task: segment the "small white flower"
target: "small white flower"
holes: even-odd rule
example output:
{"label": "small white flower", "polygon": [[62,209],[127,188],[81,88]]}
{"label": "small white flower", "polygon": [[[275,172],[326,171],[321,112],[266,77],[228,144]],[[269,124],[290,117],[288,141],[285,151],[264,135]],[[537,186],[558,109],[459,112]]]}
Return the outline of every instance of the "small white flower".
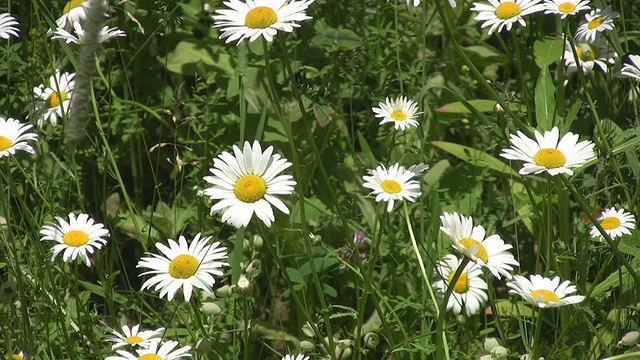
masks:
{"label": "small white flower", "polygon": [[491,35],[494,31],[501,32],[504,27],[508,31],[510,31],[514,23],[518,23],[522,26],[526,26],[523,16],[532,14],[544,10],[544,6],[540,4],[540,0],[488,0],[489,4],[475,2],[471,10],[480,13],[473,19],[477,21],[484,21],[480,28],[490,27],[488,34]]}
{"label": "small white flower", "polygon": [[[84,30],[80,22],[74,22],[73,25],[74,31],[76,35],[74,35],[63,28],[59,28],[54,31],[54,36],[52,37],[52,41],[58,39],[63,40],[68,44],[72,43],[77,44],[82,44],[84,40]],[[116,37],[126,37],[126,33],[118,28],[110,28],[107,26],[105,26],[100,29],[98,36],[98,42],[102,43]]]}
{"label": "small white flower", "polygon": [[512,147],[508,149],[504,149],[500,155],[506,159],[526,161],[519,173],[524,175],[533,173],[536,174],[546,171],[552,176],[564,173],[570,176],[573,174],[572,168],[577,168],[583,165],[588,161],[595,157],[593,149],[594,143],[587,141],[578,142],[579,136],[570,132],[566,134],[558,141],[559,135],[559,131],[558,127],[554,127],[551,131],[545,131],[543,136],[536,130],[534,134],[537,141],[532,140],[518,130],[516,135],[510,134],[510,140]]}
{"label": "small white flower", "polygon": [[630,63],[624,63],[621,72],[621,76],[632,78],[636,80],[640,80],[640,55],[629,55]]}
{"label": "small white flower", "polygon": [[539,275],[530,275],[528,279],[519,275],[515,275],[513,281],[506,284],[510,288],[509,293],[518,295],[531,304],[540,308],[555,307],[579,303],[583,301],[585,297],[580,295],[566,296],[577,291],[575,286],[571,285],[569,281],[565,281],[561,283],[558,276],[551,279],[543,277]]}
{"label": "small white flower", "polygon": [[110,342],[114,342],[111,348],[115,350],[116,349],[127,346],[137,346],[145,348],[148,348],[152,342],[160,342],[165,329],[164,327],[154,330],[139,331],[139,323],[130,328],[126,325],[123,325],[120,332],[114,329],[109,329],[112,335],[106,336],[105,337],[104,341]]}
{"label": "small white flower", "polygon": [[187,352],[192,348],[190,346],[186,346],[173,351],[172,350],[178,345],[178,341],[166,341],[158,350],[159,342],[154,342],[150,344],[149,348],[136,350],[137,356],[127,351],[121,350],[117,350],[118,356],[109,356],[104,360],[139,360],[143,359],[156,360],[170,360],[179,359],[193,356]]}
{"label": "small white flower", "polygon": [[2,13],[0,16],[0,38],[7,39],[7,40],[12,36],[19,37],[19,30],[16,26],[20,24],[16,20],[11,14],[7,13]]}
{"label": "small white flower", "polygon": [[587,22],[578,27],[575,38],[579,41],[591,42],[595,41],[598,33],[612,30],[615,26],[612,20],[619,18],[620,14],[612,9],[611,4],[603,10],[599,9],[592,10],[589,14],[584,15]]}
{"label": "small white flower", "polygon": [[302,354],[294,355],[287,354],[281,359],[284,360],[309,360],[309,356],[306,356]]}
{"label": "small white flower", "polygon": [[411,127],[416,127],[420,124],[416,120],[417,115],[421,114],[418,110],[418,106],[416,102],[403,96],[398,97],[398,98],[391,100],[387,97],[385,102],[380,102],[377,107],[372,108],[375,114],[375,117],[382,118],[380,125],[387,123],[393,123],[396,130],[405,130]]}
{"label": "small white flower", "polygon": [[581,11],[588,10],[590,9],[589,4],[591,0],[546,0],[543,5],[545,8],[545,14],[554,14],[561,15],[561,19],[565,19],[567,16],[571,16],[576,14]]}
{"label": "small white flower", "polygon": [[[616,210],[615,206],[603,211],[598,221],[607,234],[613,239],[614,239],[623,235],[631,235],[631,230],[635,229],[635,219],[633,215],[623,209]],[[591,230],[590,233],[593,238],[597,238],[601,241],[604,239],[598,229],[594,226]]]}
{"label": "small white flower", "polygon": [[69,213],[69,223],[60,217],[56,217],[58,224],[46,225],[39,231],[42,236],[41,241],[45,241],[49,240],[59,242],[52,248],[52,261],[59,253],[64,251],[63,256],[63,261],[74,260],[79,256],[86,265],[90,267],[90,260],[87,253],[93,253],[95,249],[99,249],[108,242],[104,237],[109,237],[109,231],[105,229],[103,224],[97,223],[86,214],[78,214],[77,219],[75,214]]}
{"label": "small white flower", "polygon": [[64,116],[68,113],[71,101],[71,97],[75,86],[75,73],[61,73],[57,70],[55,74],[51,76],[50,81],[48,86],[44,84],[34,88],[33,91],[36,100],[32,107],[29,108],[28,118],[36,117],[39,127],[43,128],[46,121],[50,121],[53,126],[57,126],[58,119]]}
{"label": "small white flower", "polygon": [[33,133],[28,133],[26,132],[34,126],[27,124],[21,124],[18,120],[11,118],[6,119],[0,116],[0,158],[8,156],[14,155],[17,150],[21,151],[25,151],[30,153],[34,153],[34,149],[26,141],[33,141],[37,140],[37,135]]}
{"label": "small white flower", "polygon": [[603,38],[599,38],[592,42],[579,42],[574,45],[578,60],[577,61],[572,49],[571,41],[567,41],[565,44],[564,58],[567,69],[567,74],[576,72],[579,64],[583,73],[590,73],[596,64],[603,72],[607,72],[609,66],[614,64],[615,60],[618,56],[616,52],[605,42]]}
{"label": "small white flower", "polygon": [[[481,307],[488,299],[487,291],[488,287],[486,282],[481,278],[482,274],[482,269],[472,262],[469,262],[464,269],[455,283],[447,304],[447,310],[451,310],[457,315],[461,313],[463,309],[468,316],[478,313],[481,309]],[[444,258],[436,263],[436,271],[435,276],[438,280],[433,283],[433,287],[440,299],[442,300],[458,268],[462,263],[454,254],[448,254]]]}
{"label": "small white flower", "polygon": [[85,0],[72,0],[67,2],[63,9],[63,15],[56,20],[57,28],[66,28],[67,25],[77,22],[86,20],[86,13],[89,6],[89,1]]}
{"label": "small white flower", "polygon": [[395,200],[406,200],[414,202],[417,197],[421,195],[419,190],[420,186],[418,182],[412,179],[416,174],[405,169],[396,163],[387,169],[382,165],[378,166],[375,170],[369,170],[369,175],[362,176],[365,182],[363,186],[372,190],[371,194],[376,196],[375,201],[378,202],[384,201],[388,203],[387,207],[387,211],[392,211]]}

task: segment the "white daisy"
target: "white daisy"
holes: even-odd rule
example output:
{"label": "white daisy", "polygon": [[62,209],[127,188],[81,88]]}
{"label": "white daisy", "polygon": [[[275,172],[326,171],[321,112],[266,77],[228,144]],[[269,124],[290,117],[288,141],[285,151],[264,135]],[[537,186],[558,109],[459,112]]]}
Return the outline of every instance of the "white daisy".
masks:
{"label": "white daisy", "polygon": [[[603,211],[598,220],[600,224],[607,234],[613,239],[614,239],[623,235],[631,235],[631,230],[635,229],[635,219],[633,215],[623,209],[616,210],[615,206]],[[602,241],[602,236],[598,229],[594,226],[591,230],[590,233],[593,238],[598,238]]]}
{"label": "white daisy", "polygon": [[621,71],[621,75],[625,77],[634,78],[632,79],[640,80],[640,55],[629,55],[630,63],[624,63]]}
{"label": "white daisy", "polygon": [[506,284],[510,288],[509,293],[518,295],[531,304],[540,308],[555,307],[578,303],[583,301],[585,297],[580,295],[566,296],[577,291],[576,287],[568,281],[561,283],[558,276],[551,279],[543,277],[539,275],[530,275],[528,279],[519,275],[515,275],[513,281]]}
{"label": "white daisy", "polygon": [[57,28],[64,28],[68,25],[77,22],[86,20],[87,15],[86,13],[89,7],[89,1],[85,0],[71,0],[64,5],[62,16],[56,20]]}
{"label": "white daisy", "polygon": [[127,346],[137,346],[145,348],[148,348],[152,342],[157,342],[161,341],[165,328],[161,328],[154,330],[139,331],[139,323],[130,328],[126,325],[123,325],[120,332],[114,329],[109,329],[112,335],[105,336],[104,342],[105,341],[114,343],[111,348],[115,350],[116,349]]}
{"label": "white daisy", "polygon": [[575,38],[580,41],[592,42],[596,40],[596,36],[600,32],[612,30],[615,26],[612,21],[620,16],[620,14],[612,9],[611,4],[603,10],[599,9],[592,10],[589,14],[585,14],[586,23],[579,26],[577,30]]}
{"label": "white daisy", "polygon": [[223,3],[230,9],[219,9],[213,17],[215,27],[221,29],[220,39],[226,39],[226,43],[237,41],[238,45],[247,38],[251,43],[261,36],[270,42],[279,31],[292,32],[294,28],[301,26],[296,22],[312,19],[304,12],[314,0],[246,0],[246,3],[239,0],[230,0]]}
{"label": "white daisy", "polygon": [[573,45],[578,58],[577,61],[573,52],[571,42],[567,41],[565,44],[564,58],[567,69],[567,74],[568,74],[578,71],[578,62],[584,74],[592,71],[595,64],[606,73],[609,65],[613,65],[618,56],[616,52],[605,42],[603,38],[599,38],[592,42],[579,42]]}
{"label": "white daisy", "polygon": [[[453,286],[453,289],[447,303],[447,310],[451,310],[457,315],[461,313],[464,308],[466,314],[469,316],[479,312],[483,304],[489,299],[486,291],[488,287],[485,281],[481,278],[482,274],[482,269],[472,262],[469,262],[465,267],[459,278]],[[438,296],[442,300],[453,277],[462,261],[452,254],[448,254],[441,260],[437,261],[435,277],[439,279],[432,284]]]}
{"label": "white daisy", "polygon": [[445,212],[440,218],[442,223],[441,230],[450,237],[454,248],[482,267],[486,267],[495,277],[499,279],[503,276],[509,279],[512,277],[511,273],[515,266],[519,266],[519,263],[509,251],[513,246],[509,244],[505,244],[499,235],[492,235],[485,238],[485,229],[479,225],[473,228],[473,221],[471,217],[464,217],[457,213],[450,214]]}
{"label": "white daisy", "polygon": [[[54,31],[54,35],[52,38],[52,40],[58,39],[63,40],[68,44],[72,43],[77,44],[82,44],[84,39],[84,30],[80,22],[74,22],[73,25],[74,31],[76,35],[74,35],[63,28],[59,28]],[[107,26],[105,26],[100,29],[98,36],[98,42],[102,43],[116,37],[126,37],[126,33],[118,28],[110,28]]]}
{"label": "white daisy", "polygon": [[510,31],[514,23],[518,23],[522,26],[526,26],[523,16],[544,10],[544,5],[540,4],[540,0],[489,0],[489,4],[475,2],[472,10],[480,13],[473,19],[477,21],[484,21],[481,28],[490,27],[488,34],[491,35],[494,31],[501,32],[505,26],[507,31]]}
{"label": "white daisy", "polygon": [[504,149],[500,156],[512,160],[520,160],[525,161],[524,166],[520,169],[519,173],[524,175],[533,173],[536,174],[546,171],[552,176],[565,173],[570,176],[574,174],[571,168],[578,168],[594,157],[594,143],[587,141],[578,142],[578,135],[570,132],[566,134],[558,141],[559,135],[559,131],[558,127],[554,127],[551,131],[545,131],[543,136],[536,130],[534,134],[537,141],[532,140],[518,130],[517,135],[511,134],[510,139],[512,147],[508,149]]}
{"label": "white daisy", "polygon": [[99,249],[108,242],[104,238],[109,236],[109,231],[105,229],[103,224],[97,223],[86,214],[78,214],[77,219],[75,214],[69,213],[69,223],[60,217],[56,217],[58,224],[46,225],[39,231],[42,236],[41,241],[45,241],[49,240],[59,242],[52,248],[52,261],[60,252],[64,251],[63,257],[63,261],[74,260],[79,256],[86,265],[90,267],[90,260],[87,253],[93,253],[95,249]]}
{"label": "white daisy", "polygon": [[65,116],[68,112],[70,106],[72,93],[75,86],[75,73],[61,73],[57,71],[51,78],[48,86],[43,84],[33,89],[36,100],[32,107],[30,108],[28,118],[37,117],[39,127],[44,127],[45,121],[50,121],[53,126],[57,126],[58,118]]}
{"label": "white daisy", "polygon": [[190,346],[186,346],[173,351],[172,350],[178,345],[178,341],[167,341],[158,349],[159,342],[155,342],[151,343],[148,349],[140,349],[136,350],[138,355],[135,355],[127,351],[121,350],[117,350],[118,356],[109,356],[104,360],[139,360],[143,359],[148,360],[170,360],[179,359],[193,356],[187,352],[192,348]]}
{"label": "white daisy", "polygon": [[417,115],[421,114],[418,110],[418,103],[403,96],[390,100],[387,96],[385,102],[379,102],[378,107],[371,108],[375,114],[375,117],[382,118],[380,125],[387,123],[394,123],[395,130],[405,130],[411,127],[416,127],[420,124],[416,120]]}
{"label": "white daisy", "polygon": [[369,170],[369,175],[362,176],[365,182],[363,186],[372,190],[371,195],[376,195],[375,201],[378,202],[384,201],[388,203],[387,207],[387,211],[392,211],[395,200],[407,200],[413,202],[421,195],[419,182],[412,179],[416,174],[414,172],[406,170],[397,163],[387,169],[382,165],[378,166],[375,170]]}
{"label": "white daisy", "polygon": [[21,350],[19,354],[9,354],[4,357],[8,360],[26,360],[27,358],[26,354],[22,351]]}
{"label": "white daisy", "polygon": [[189,246],[184,236],[179,236],[179,243],[171,239],[168,240],[168,247],[158,242],[156,246],[164,256],[148,253],[149,257],[143,257],[135,267],[152,269],[139,275],[141,276],[151,274],[155,275],[143,283],[141,291],[156,285],[154,291],[160,291],[160,299],[166,295],[169,302],[173,299],[177,291],[182,288],[185,301],[189,302],[194,286],[210,293],[214,292],[211,287],[215,282],[214,275],[219,276],[224,274],[218,269],[229,264],[217,260],[227,259],[226,247],[219,247],[220,243],[207,244],[211,238],[211,236],[200,239],[201,234],[199,232]]}
{"label": "white daisy", "polygon": [[33,133],[25,133],[34,126],[27,124],[21,124],[19,120],[11,118],[6,119],[0,116],[0,158],[7,156],[14,155],[17,150],[24,151],[34,154],[34,149],[25,141],[37,140],[37,135]]}
{"label": "white daisy", "polygon": [[16,20],[11,14],[7,13],[2,13],[0,16],[0,38],[7,39],[7,40],[12,36],[19,37],[19,30],[16,26],[20,24]]}
{"label": "white daisy", "polygon": [[543,4],[545,10],[544,14],[556,14],[561,16],[561,19],[565,19],[567,16],[571,16],[576,14],[581,11],[590,9],[589,4],[591,0],[546,0]]}
{"label": "white daisy", "polygon": [[302,354],[294,355],[287,354],[281,359],[284,360],[309,360],[309,356],[306,356]]}
{"label": "white daisy", "polygon": [[209,169],[213,176],[205,176],[204,180],[213,185],[202,193],[215,200],[220,200],[211,207],[211,215],[223,210],[222,220],[238,228],[247,225],[254,214],[269,227],[275,219],[271,205],[274,206],[285,214],[289,214],[289,208],[275,195],[290,195],[293,191],[296,184],[291,175],[277,175],[292,165],[292,164],[277,154],[273,154],[274,148],[270,146],[263,153],[259,142],[254,140],[253,147],[249,142],[245,142],[242,152],[238,146],[233,146],[234,155],[224,152],[214,159],[214,167]]}

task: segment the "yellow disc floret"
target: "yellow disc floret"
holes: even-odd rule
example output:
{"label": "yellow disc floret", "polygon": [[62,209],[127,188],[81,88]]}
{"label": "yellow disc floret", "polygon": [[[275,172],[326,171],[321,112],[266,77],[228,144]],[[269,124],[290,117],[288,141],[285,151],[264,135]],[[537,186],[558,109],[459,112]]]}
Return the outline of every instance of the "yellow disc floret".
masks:
{"label": "yellow disc floret", "polygon": [[132,344],[136,344],[144,341],[144,339],[138,336],[134,335],[132,336],[130,336],[124,339],[127,343]]}
{"label": "yellow disc floret", "polygon": [[603,219],[600,223],[600,224],[604,230],[610,230],[618,228],[621,224],[620,220],[618,218],[614,217],[610,217]]}
{"label": "yellow disc floret", "polygon": [[196,258],[191,255],[183,254],[176,257],[170,262],[168,271],[171,276],[178,279],[187,279],[194,275],[197,271],[199,267],[200,263]]}
{"label": "yellow disc floret", "polygon": [[234,187],[234,193],[237,199],[243,202],[248,203],[253,203],[263,198],[266,192],[266,183],[260,176],[252,174],[247,174],[238,179]]}
{"label": "yellow disc floret", "polygon": [[395,111],[390,114],[391,118],[392,118],[397,121],[403,121],[407,119],[407,115],[404,112],[400,111]]}
{"label": "yellow disc floret", "polygon": [[551,302],[559,302],[559,298],[554,292],[547,290],[536,290],[532,292],[531,292],[530,296],[536,301],[539,302],[543,302],[544,304],[548,304]]}
{"label": "yellow disc floret", "polygon": [[572,3],[570,2],[567,2],[563,3],[558,6],[558,10],[563,13],[568,14],[569,14],[575,11],[576,10],[576,6]]}
{"label": "yellow disc floret", "polygon": [[138,360],[161,360],[163,359],[159,356],[155,354],[146,354],[139,357]]}
{"label": "yellow disc floret", "polygon": [[503,2],[496,8],[495,13],[496,17],[503,20],[507,20],[517,16],[521,14],[522,10],[518,4],[514,2]]}
{"label": "yellow disc floret", "polygon": [[80,6],[84,3],[84,0],[70,0],[65,6],[63,10],[63,14],[67,14],[73,9]]}
{"label": "yellow disc floret", "polygon": [[[453,291],[460,294],[466,293],[469,290],[470,286],[470,282],[466,273],[462,272],[464,273],[461,273],[455,284],[453,288]],[[448,279],[449,284],[452,280],[455,274],[455,272],[451,272]]]}
{"label": "yellow disc floret", "polygon": [[60,105],[63,101],[67,99],[67,94],[63,91],[58,92],[53,92],[49,95],[45,101],[45,106],[48,108],[54,108],[60,106]]}
{"label": "yellow disc floret", "polygon": [[589,30],[592,30],[598,28],[604,21],[605,20],[604,17],[597,17],[589,22],[587,27],[588,27]]}
{"label": "yellow disc floret", "polygon": [[565,165],[567,160],[564,154],[560,151],[554,148],[543,148],[536,153],[533,158],[536,165],[542,166],[548,169],[553,169],[561,167]]}
{"label": "yellow disc floret", "polygon": [[474,239],[470,238],[464,238],[458,241],[458,243],[468,250],[471,254],[483,261],[485,264],[489,262],[489,257],[485,247],[478,241]]}
{"label": "yellow disc floret", "polygon": [[600,52],[598,48],[592,44],[585,43],[581,43],[580,45],[576,47],[576,51],[578,58],[582,61],[594,61],[600,57]]}
{"label": "yellow disc floret", "polygon": [[277,22],[278,18],[276,12],[271,8],[267,6],[260,6],[250,10],[245,17],[245,26],[252,29],[265,29]]}
{"label": "yellow disc floret", "polygon": [[12,147],[13,146],[13,142],[9,139],[7,137],[1,136],[0,137],[0,151],[3,151],[8,149]]}
{"label": "yellow disc floret", "polygon": [[386,193],[395,194],[401,192],[402,188],[398,182],[394,180],[385,180],[381,183],[381,187]]}
{"label": "yellow disc floret", "polygon": [[71,230],[63,235],[63,242],[69,246],[75,247],[79,247],[86,244],[89,240],[89,236],[83,231],[77,230]]}

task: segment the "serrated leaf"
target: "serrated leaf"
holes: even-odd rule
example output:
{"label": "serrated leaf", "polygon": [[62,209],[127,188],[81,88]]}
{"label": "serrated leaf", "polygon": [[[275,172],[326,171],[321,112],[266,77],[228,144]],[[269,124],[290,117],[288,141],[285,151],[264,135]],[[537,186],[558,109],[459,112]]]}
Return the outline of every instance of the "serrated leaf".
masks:
{"label": "serrated leaf", "polygon": [[486,167],[511,177],[519,179],[520,175],[505,163],[498,159],[484,152],[458,144],[439,141],[433,141],[431,144],[475,166]]}

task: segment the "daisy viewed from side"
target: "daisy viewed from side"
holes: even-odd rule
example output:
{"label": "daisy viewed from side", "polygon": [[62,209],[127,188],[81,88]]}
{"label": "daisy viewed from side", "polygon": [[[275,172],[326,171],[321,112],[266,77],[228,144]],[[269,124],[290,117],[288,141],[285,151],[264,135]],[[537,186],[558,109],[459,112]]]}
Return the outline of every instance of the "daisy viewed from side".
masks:
{"label": "daisy viewed from side", "polygon": [[244,2],[240,0],[228,0],[223,3],[230,9],[220,9],[215,11],[217,15],[213,16],[214,23],[213,27],[221,29],[220,39],[226,39],[225,43],[237,41],[237,46],[247,38],[251,43],[261,36],[267,41],[271,42],[278,31],[292,32],[294,28],[301,26],[298,22],[312,19],[306,15],[306,8],[316,0],[248,0]]}
{"label": "daisy viewed from side", "polygon": [[480,28],[489,27],[489,35],[496,31],[500,33],[504,27],[509,32],[515,22],[519,23],[522,26],[526,26],[523,16],[532,14],[544,10],[544,6],[540,4],[540,0],[517,0],[513,1],[507,0],[489,0],[489,4],[476,2],[471,10],[480,13],[473,19],[477,21],[484,21]]}
{"label": "daisy viewed from side", "polygon": [[32,146],[27,143],[27,141],[33,141],[37,140],[37,134],[26,132],[34,126],[27,124],[23,124],[18,120],[11,118],[6,119],[0,116],[0,158],[8,156],[14,155],[16,151],[25,151],[33,154],[34,150]]}
{"label": "daisy viewed from side", "polygon": [[294,355],[287,354],[281,359],[284,360],[309,360],[309,356],[306,356],[302,354]]}
{"label": "daisy viewed from side", "polygon": [[529,138],[520,131],[515,134],[510,135],[511,148],[503,150],[500,156],[510,160],[520,160],[525,162],[524,166],[520,169],[519,173],[523,175],[530,174],[538,174],[546,171],[549,175],[553,176],[564,173],[570,176],[573,174],[572,168],[578,168],[594,157],[594,143],[587,141],[578,142],[579,136],[570,132],[566,133],[558,142],[559,136],[559,131],[558,127],[554,127],[549,131],[545,131],[543,136],[537,129],[534,134],[536,141]]}
{"label": "daisy viewed from side", "polygon": [[573,45],[578,59],[574,55],[571,42],[567,41],[565,44],[564,58],[567,69],[567,74],[569,74],[577,71],[579,65],[583,73],[590,73],[596,64],[603,72],[607,72],[609,66],[614,64],[615,60],[618,56],[616,52],[610,48],[603,38],[599,38],[592,42],[579,42]]}
{"label": "daisy viewed from side", "polygon": [[39,231],[42,236],[41,241],[54,241],[59,242],[52,249],[52,261],[59,253],[63,252],[63,261],[74,260],[78,257],[88,266],[90,266],[90,260],[87,253],[92,254],[95,249],[100,249],[108,242],[105,238],[109,236],[109,231],[105,229],[103,224],[97,223],[86,214],[80,214],[76,217],[74,213],[69,213],[69,223],[60,217],[56,217],[57,224],[46,225]]}
{"label": "daisy viewed from side", "polygon": [[393,123],[395,130],[405,130],[411,127],[416,127],[420,124],[416,120],[417,115],[421,114],[418,110],[418,104],[414,101],[402,96],[391,100],[387,97],[385,101],[378,104],[379,107],[373,107],[372,109],[375,114],[375,117],[382,118],[380,125],[387,123]]}
{"label": "daisy viewed from side", "polygon": [[[57,40],[55,39],[64,40],[68,44],[72,43],[77,44],[82,44],[84,39],[84,30],[80,22],[74,22],[73,25],[74,31],[76,35],[74,35],[63,28],[59,28],[54,31],[54,36],[52,36],[52,40]],[[116,37],[126,37],[126,33],[118,28],[110,28],[107,26],[105,26],[100,29],[98,36],[98,42],[102,43]]]}
{"label": "daisy viewed from side", "polygon": [[[623,235],[631,235],[631,230],[635,229],[635,219],[633,215],[623,209],[616,210],[615,206],[603,211],[598,221],[607,234],[613,239],[614,239]],[[590,235],[594,238],[598,238],[601,242],[603,239],[602,234],[595,226],[591,228]]]}
{"label": "daisy viewed from side", "polygon": [[4,357],[8,360],[26,360],[27,358],[26,354],[22,351],[21,350],[19,354],[12,354],[10,353]]}
{"label": "daisy viewed from side", "polygon": [[414,172],[406,170],[397,163],[387,169],[382,165],[378,166],[375,170],[369,170],[369,175],[362,176],[365,182],[363,186],[372,190],[371,194],[376,196],[375,201],[379,202],[383,201],[387,202],[387,211],[389,212],[393,209],[394,201],[407,200],[413,202],[421,195],[419,183],[411,178],[415,176]]}
{"label": "daisy viewed from side", "polygon": [[556,14],[561,16],[561,19],[565,19],[567,16],[571,16],[576,14],[581,11],[588,10],[590,9],[589,4],[591,0],[546,0],[543,4],[545,9],[544,14]]}
{"label": "daisy viewed from side", "polygon": [[19,29],[16,27],[20,24],[16,20],[11,14],[7,13],[2,13],[0,16],[0,38],[8,40],[12,36],[19,37]]}
{"label": "daisy viewed from side", "polygon": [[455,212],[451,214],[445,212],[440,218],[442,223],[441,230],[450,237],[453,245],[456,250],[468,257],[477,264],[482,267],[486,267],[495,277],[499,279],[503,276],[509,279],[512,277],[511,273],[515,266],[519,266],[519,263],[509,251],[513,246],[504,242],[499,235],[492,235],[485,238],[485,229],[480,225],[473,227],[473,219],[470,217],[465,217]]}
{"label": "daisy viewed from side", "polygon": [[165,329],[164,327],[154,330],[139,331],[140,324],[137,324],[130,328],[129,326],[123,325],[120,332],[114,329],[109,329],[111,335],[105,336],[104,341],[115,343],[111,347],[113,350],[127,346],[136,346],[144,348],[148,348],[152,342],[160,342]]}
{"label": "daisy viewed from side", "polygon": [[[481,278],[482,274],[482,270],[474,262],[469,262],[465,267],[454,285],[447,304],[447,310],[452,310],[454,314],[458,315],[464,310],[468,316],[478,313],[483,305],[488,299],[487,291],[488,287],[486,282]],[[433,283],[433,287],[440,299],[443,298],[458,268],[462,262],[454,254],[448,254],[441,260],[437,261],[436,266],[436,272],[435,276],[439,279]]]}
{"label": "daisy viewed from side", "polygon": [[568,281],[560,282],[560,278],[557,276],[553,278],[545,278],[539,275],[530,275],[528,279],[519,275],[515,275],[512,282],[508,282],[507,285],[510,288],[509,293],[521,296],[524,300],[537,307],[542,308],[550,308],[579,303],[583,301],[586,297],[579,295],[567,296],[577,291],[576,287]]}
{"label": "daisy viewed from side", "polygon": [[48,86],[43,84],[33,89],[36,100],[34,104],[29,110],[29,117],[36,117],[39,127],[43,128],[46,121],[50,121],[53,126],[57,126],[58,119],[66,115],[69,111],[72,93],[75,86],[75,73],[61,73],[58,70],[50,79]]}
{"label": "daisy viewed from side", "polygon": [[629,55],[629,59],[630,63],[624,63],[621,72],[621,76],[632,78],[636,80],[640,80],[640,55]]}
{"label": "daisy viewed from side", "polygon": [[290,195],[293,191],[296,184],[291,175],[278,175],[293,164],[273,153],[274,149],[271,145],[263,153],[259,142],[255,140],[252,146],[249,142],[245,142],[242,152],[238,146],[233,146],[234,155],[224,152],[214,159],[214,167],[209,169],[213,176],[205,176],[204,180],[213,185],[203,191],[203,194],[218,202],[211,207],[211,215],[223,210],[222,221],[237,227],[247,226],[254,214],[269,227],[275,219],[272,206],[289,215],[289,208],[276,196],[281,195]]}
{"label": "daisy viewed from side", "polygon": [[620,14],[612,9],[611,4],[603,10],[599,9],[592,10],[589,14],[585,14],[586,23],[579,26],[576,32],[575,38],[579,41],[592,42],[596,40],[598,33],[612,30],[615,26],[612,20],[619,18]]}
{"label": "daisy viewed from side", "polygon": [[179,236],[179,243],[169,238],[167,246],[158,242],[154,245],[163,255],[147,253],[148,257],[141,258],[136,267],[151,269],[139,275],[154,275],[143,283],[141,291],[155,286],[154,290],[160,292],[158,297],[162,298],[166,295],[170,302],[178,290],[182,288],[185,301],[189,302],[194,288],[199,288],[209,293],[213,292],[211,286],[216,283],[214,276],[220,276],[224,275],[219,269],[224,266],[228,266],[228,263],[219,261],[227,258],[226,247],[219,247],[220,242],[208,244],[211,236],[200,239],[201,234],[197,233],[190,245],[184,236]]}
{"label": "daisy viewed from side", "polygon": [[62,15],[56,20],[57,28],[66,28],[70,24],[81,21],[85,20],[87,16],[87,10],[89,6],[89,1],[83,0],[71,0],[66,3],[63,9]]}
{"label": "daisy viewed from side", "polygon": [[158,350],[159,342],[152,342],[148,348],[138,349],[136,355],[124,350],[117,350],[118,356],[109,356],[104,360],[173,360],[193,356],[187,352],[192,348],[189,346],[182,347],[174,351],[174,348],[179,345],[177,341],[165,341]]}

